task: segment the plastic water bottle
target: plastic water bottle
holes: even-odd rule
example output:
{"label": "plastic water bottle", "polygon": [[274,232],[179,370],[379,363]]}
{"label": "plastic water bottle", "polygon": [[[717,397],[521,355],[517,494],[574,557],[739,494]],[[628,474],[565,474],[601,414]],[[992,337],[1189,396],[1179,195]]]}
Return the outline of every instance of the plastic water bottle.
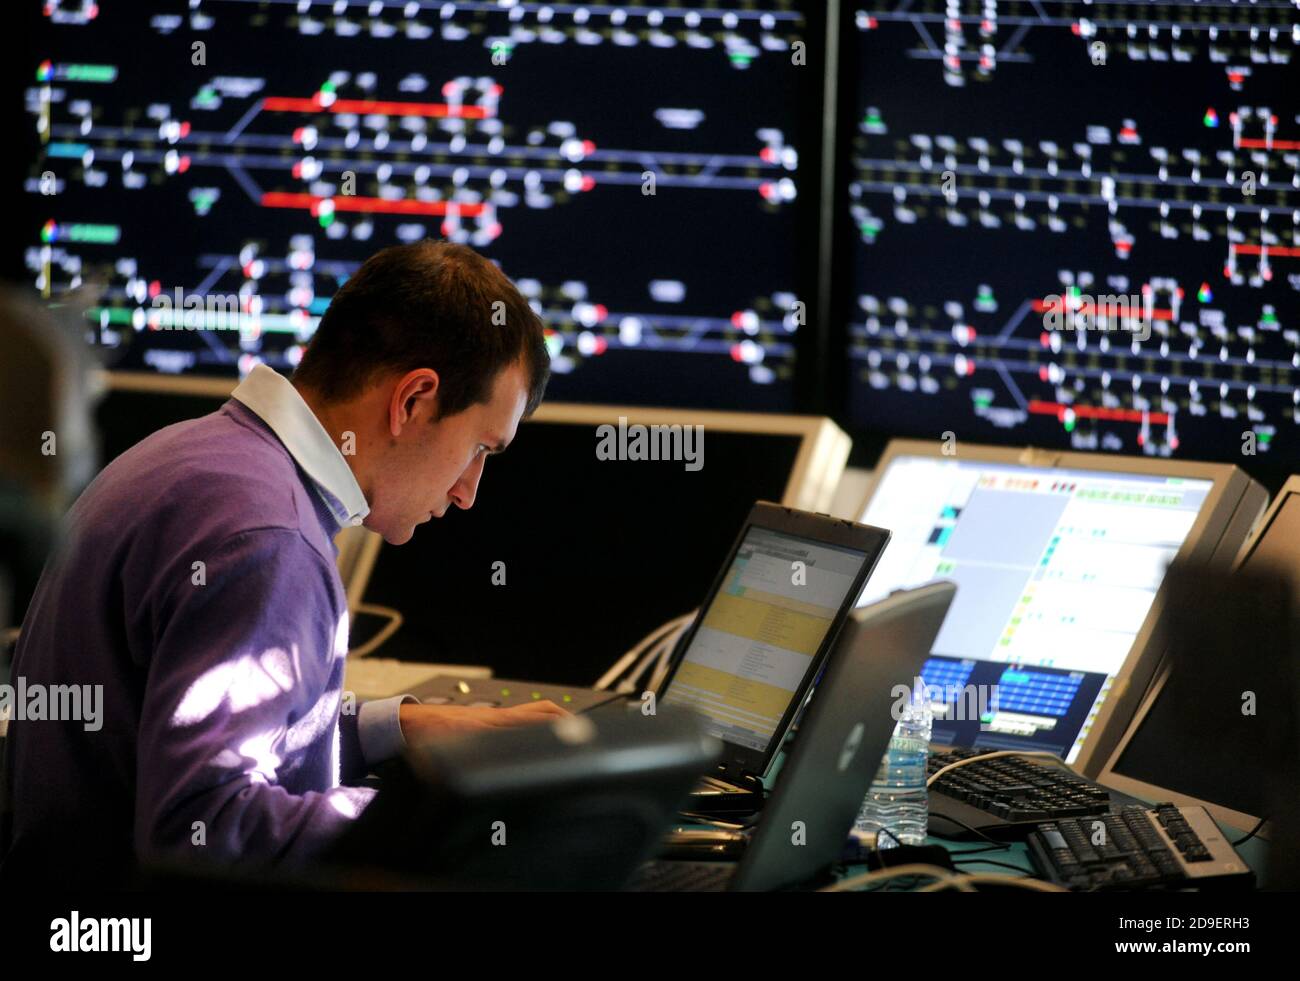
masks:
{"label": "plastic water bottle", "polygon": [[923,844],[927,835],[928,814],[927,766],[932,726],[931,704],[923,683],[914,687],[911,700],[905,707],[861,809],[855,828],[859,837],[874,838],[877,848]]}

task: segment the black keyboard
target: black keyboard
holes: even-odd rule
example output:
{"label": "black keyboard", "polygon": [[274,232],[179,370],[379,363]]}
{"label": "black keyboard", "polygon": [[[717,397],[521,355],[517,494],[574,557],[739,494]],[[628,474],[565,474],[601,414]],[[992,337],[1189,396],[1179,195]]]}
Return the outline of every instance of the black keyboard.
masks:
{"label": "black keyboard", "polygon": [[632,891],[667,891],[676,892],[699,891],[724,891],[728,882],[736,871],[736,862],[719,861],[653,860],[642,865],[626,888]]}
{"label": "black keyboard", "polygon": [[[1008,756],[967,764],[948,773],[930,786],[930,816],[952,819],[932,825],[932,833],[951,838],[963,838],[973,834],[963,824],[1000,840],[1023,839],[1043,821],[1106,814],[1111,809],[1112,795],[1105,788],[1053,764]],[[988,754],[989,750],[945,749],[932,750],[928,762],[928,775],[956,761]]]}
{"label": "black keyboard", "polygon": [[1169,803],[1150,808],[1129,804],[1108,815],[1086,818],[1073,818],[1043,824],[1028,837],[1029,854],[1044,878],[1071,889],[1086,890],[1163,888],[1179,889],[1226,885],[1252,886],[1253,875],[1203,807],[1180,807]]}

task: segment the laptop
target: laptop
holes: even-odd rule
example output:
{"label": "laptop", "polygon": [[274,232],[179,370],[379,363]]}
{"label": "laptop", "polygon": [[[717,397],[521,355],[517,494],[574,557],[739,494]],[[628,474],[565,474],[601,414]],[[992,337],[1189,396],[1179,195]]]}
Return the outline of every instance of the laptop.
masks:
{"label": "laptop", "polygon": [[825,674],[805,716],[753,836],[739,861],[684,861],[660,859],[642,865],[630,887],[642,891],[716,890],[755,891],[793,887],[814,881],[838,860],[893,733],[898,699],[908,697],[957,591],[949,582],[938,582],[894,594],[852,614],[827,664]]}
{"label": "laptop", "polygon": [[765,794],[763,781],[855,603],[890,539],[889,531],[760,501],[753,507],[695,620],[680,641],[656,695],[656,704],[693,709],[704,721],[706,731],[723,743],[724,756],[716,771],[702,779],[684,811],[713,814],[752,814],[761,807]]}

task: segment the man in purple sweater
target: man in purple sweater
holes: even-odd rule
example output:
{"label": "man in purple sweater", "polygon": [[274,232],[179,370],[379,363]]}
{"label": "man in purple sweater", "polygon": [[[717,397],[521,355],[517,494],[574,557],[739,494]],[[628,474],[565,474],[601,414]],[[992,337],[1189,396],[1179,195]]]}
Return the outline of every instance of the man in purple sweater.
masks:
{"label": "man in purple sweater", "polygon": [[5,772],[12,827],[0,829],[0,877],[10,881],[124,883],[142,861],[213,862],[234,870],[303,869],[364,809],[374,791],[357,785],[372,766],[396,755],[405,742],[457,730],[543,721],[566,713],[548,701],[512,709],[423,706],[408,696],[357,705],[341,691],[349,623],[333,538],[341,528],[362,523],[394,546],[409,541],[416,525],[473,504],[486,457],[505,448],[542,398],[549,371],[540,320],[500,270],[467,247],[426,242],[383,250],[368,261],[335,295],[291,383],[263,365],[253,370],[218,412],[158,431],[107,466],[70,510],[62,546],[47,564],[22,626],[11,680],[32,693],[60,685],[102,695],[97,719],[52,721],[16,712],[8,730]]}

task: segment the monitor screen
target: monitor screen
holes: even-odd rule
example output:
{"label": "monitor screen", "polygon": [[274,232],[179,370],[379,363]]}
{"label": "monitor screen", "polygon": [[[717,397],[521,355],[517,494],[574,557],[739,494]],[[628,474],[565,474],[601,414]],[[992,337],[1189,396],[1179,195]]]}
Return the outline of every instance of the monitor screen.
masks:
{"label": "monitor screen", "polygon": [[806,110],[821,78],[809,64],[807,19],[795,1],[636,4],[227,2],[223,3],[101,4],[50,1],[27,51],[29,162],[25,189],[40,214],[23,235],[29,282],[54,303],[78,286],[94,286],[87,328],[119,369],[172,374],[245,374],[257,361],[291,370],[335,292],[369,255],[388,245],[430,238],[468,244],[502,265],[546,323],[555,399],[789,411],[797,330],[806,321],[802,239],[813,227],[796,208],[820,147],[820,118]]}
{"label": "monitor screen", "polygon": [[[1230,695],[1224,699],[1205,697],[1205,682],[1198,678],[1190,684],[1199,691],[1195,718],[1180,710],[1172,676],[1157,692],[1112,768],[1115,774],[1254,817],[1266,815],[1268,787],[1256,767],[1242,766],[1242,761],[1260,758],[1261,725],[1255,712],[1243,712],[1239,692],[1255,691],[1262,701],[1259,712],[1276,714],[1272,702],[1286,686],[1261,684],[1259,666],[1246,656],[1236,663],[1241,672],[1217,689]],[[1279,570],[1289,573],[1294,587],[1300,583],[1300,495],[1286,491],[1271,521],[1253,542],[1240,567],[1248,572]],[[1212,731],[1214,738],[1191,755],[1185,749],[1194,736],[1192,730]],[[1220,667],[1232,672],[1232,664]]]}
{"label": "monitor screen", "polygon": [[954,430],[973,442],[1109,451],[1200,460],[1299,462],[1300,270],[1300,8],[1293,4],[1150,0],[1121,4],[862,0],[845,32],[853,88],[841,96],[852,112],[841,133],[843,183],[839,210],[847,270],[838,298],[845,325],[850,416],[861,429],[923,438]]}
{"label": "monitor screen", "polygon": [[763,528],[751,527],[736,553],[718,593],[713,598],[661,701],[692,708],[704,718],[707,731],[724,741],[765,752],[807,676],[868,555],[860,551],[812,541]]}
{"label": "monitor screen", "polygon": [[981,461],[898,456],[880,476],[861,521],[891,529],[893,538],[859,603],[880,599],[893,590],[944,578],[957,584],[958,592],[923,672],[935,709],[935,742],[991,749],[1041,749],[1074,760],[1149,611],[1167,567],[1181,547],[1213,487],[1213,481],[1157,475],[1031,467]]}

